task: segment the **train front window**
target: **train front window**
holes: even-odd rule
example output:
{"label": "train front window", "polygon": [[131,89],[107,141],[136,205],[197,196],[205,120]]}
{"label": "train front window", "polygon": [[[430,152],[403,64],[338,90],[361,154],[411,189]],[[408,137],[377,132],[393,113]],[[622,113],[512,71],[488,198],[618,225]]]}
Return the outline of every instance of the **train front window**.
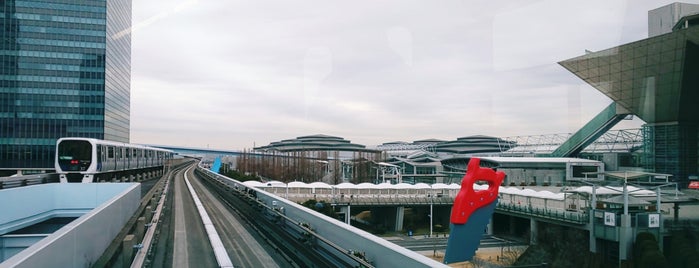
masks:
{"label": "train front window", "polygon": [[[77,140],[65,140],[60,143],[58,147],[58,159],[59,163],[64,170],[84,170],[91,162],[92,150],[92,146],[89,141]],[[70,167],[76,167],[74,168],[68,168]]]}

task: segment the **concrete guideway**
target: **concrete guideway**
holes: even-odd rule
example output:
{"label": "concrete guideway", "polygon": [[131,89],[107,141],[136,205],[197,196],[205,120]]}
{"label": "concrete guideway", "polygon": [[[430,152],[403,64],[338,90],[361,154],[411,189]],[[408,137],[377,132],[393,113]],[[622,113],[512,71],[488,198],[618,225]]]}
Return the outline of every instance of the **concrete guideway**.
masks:
{"label": "concrete guideway", "polygon": [[218,266],[211,246],[205,238],[207,236],[204,227],[201,223],[201,219],[191,196],[184,181],[184,170],[175,176],[174,185],[173,203],[174,229],[174,241],[172,251],[172,267],[211,267]]}
{"label": "concrete guideway", "polygon": [[221,235],[221,240],[233,262],[235,266],[248,267],[280,267],[278,263],[285,263],[284,259],[277,253],[266,243],[260,243],[258,238],[251,233],[251,229],[246,222],[240,219],[238,215],[234,214],[228,206],[209,189],[203,185],[200,179],[195,174],[190,181],[194,189],[198,193],[202,203],[209,214],[214,225]]}
{"label": "concrete guideway", "polygon": [[198,212],[201,218],[203,223],[211,245],[213,250],[219,267],[233,267],[230,259],[212,222],[205,209],[196,192],[193,188],[188,178],[187,173],[191,171],[193,167],[190,167],[184,174],[185,181],[188,189],[196,206]]}

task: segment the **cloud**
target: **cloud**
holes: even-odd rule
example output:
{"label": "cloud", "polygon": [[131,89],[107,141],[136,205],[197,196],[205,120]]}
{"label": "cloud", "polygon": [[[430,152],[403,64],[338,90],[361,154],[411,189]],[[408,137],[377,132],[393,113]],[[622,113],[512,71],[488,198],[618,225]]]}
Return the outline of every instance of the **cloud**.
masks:
{"label": "cloud", "polygon": [[476,134],[503,136],[573,132],[608,104],[609,100],[555,63],[584,53],[584,49],[597,50],[644,38],[647,10],[664,5],[650,1],[597,1],[589,2],[541,0],[537,1],[353,1],[312,2],[308,1],[183,1],[174,3],[162,1],[134,1],[134,23],[132,57],[132,142],[239,149],[304,135],[323,133],[343,137],[357,143],[374,145],[389,141],[431,138],[449,139]]}
{"label": "cloud", "polygon": [[618,45],[621,39],[621,30],[623,26],[626,5],[626,1],[610,1],[598,0],[582,2],[547,0],[537,2],[517,8],[500,12],[495,17],[493,21],[493,46],[494,66],[496,70],[502,70],[531,67],[559,61],[563,58],[569,58],[577,56],[585,49],[580,45],[590,45],[595,46],[587,48],[596,50]]}

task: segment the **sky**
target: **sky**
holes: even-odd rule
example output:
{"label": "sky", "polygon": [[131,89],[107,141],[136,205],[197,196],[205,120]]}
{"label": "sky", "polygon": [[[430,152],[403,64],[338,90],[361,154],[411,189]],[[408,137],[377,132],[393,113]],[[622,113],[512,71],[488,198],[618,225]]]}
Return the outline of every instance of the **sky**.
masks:
{"label": "sky", "polygon": [[[565,1],[559,0],[463,1],[273,1],[150,0],[133,2],[131,101],[131,143],[239,150],[306,135],[324,134],[341,137],[370,147],[387,142],[431,139],[449,140],[474,135],[504,137],[575,132],[612,101],[556,63],[582,55],[587,51],[596,51],[647,38],[647,11],[674,2],[651,0],[616,1],[610,0]],[[638,128],[644,123],[637,119],[620,123],[615,129]]]}

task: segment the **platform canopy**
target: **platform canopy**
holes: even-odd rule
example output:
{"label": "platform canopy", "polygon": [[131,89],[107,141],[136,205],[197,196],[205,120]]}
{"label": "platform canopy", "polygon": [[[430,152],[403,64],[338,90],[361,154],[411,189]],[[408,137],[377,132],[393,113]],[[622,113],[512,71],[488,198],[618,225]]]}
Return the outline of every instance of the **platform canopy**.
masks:
{"label": "platform canopy", "polygon": [[[628,205],[633,206],[642,206],[649,205],[652,203],[651,202],[638,198],[632,196],[628,196]],[[620,195],[601,200],[601,202],[611,204],[616,204],[623,205],[624,203],[624,196]]]}
{"label": "platform canopy", "polygon": [[670,174],[645,172],[637,171],[606,171],[604,172],[584,172],[583,175],[604,175],[605,177],[609,177],[617,179],[626,180],[635,180],[637,181],[643,178],[647,178],[649,182],[656,180],[665,180],[665,182],[668,182],[669,178],[674,175]]}

